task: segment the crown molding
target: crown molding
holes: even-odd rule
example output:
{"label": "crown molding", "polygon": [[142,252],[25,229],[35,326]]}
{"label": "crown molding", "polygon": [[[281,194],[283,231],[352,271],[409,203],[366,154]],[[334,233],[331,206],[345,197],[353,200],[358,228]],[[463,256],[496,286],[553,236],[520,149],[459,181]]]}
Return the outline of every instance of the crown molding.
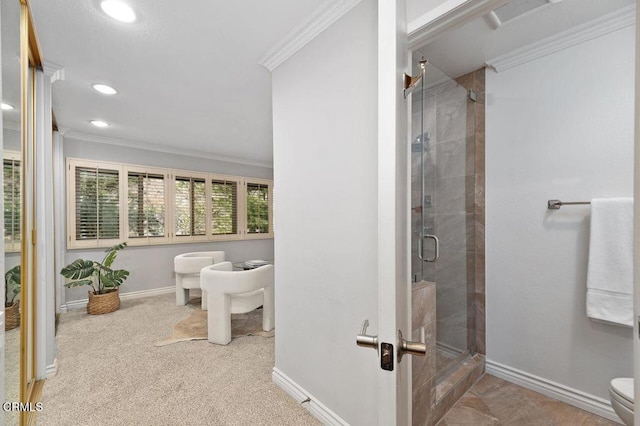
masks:
{"label": "crown molding", "polygon": [[324,3],[307,19],[298,25],[262,57],[257,63],[271,72],[299,50],[315,38],[327,28],[361,2],[361,0],[329,0]]}
{"label": "crown molding", "polygon": [[486,61],[486,65],[493,68],[498,73],[520,65],[568,48],[635,24],[635,5],[632,4],[608,14],[552,36],[514,50],[508,53]]}
{"label": "crown molding", "polygon": [[124,139],[110,138],[81,133],[64,129],[64,133],[60,132],[67,139],[81,140],[81,141],[119,146],[150,151],[191,157],[202,158],[212,160],[258,167],[273,169],[273,164],[269,162],[245,159],[237,157],[219,155],[197,150],[191,150],[182,148],[158,145],[149,143]]}
{"label": "crown molding", "polygon": [[65,127],[58,126],[57,129],[58,134],[62,136],[66,136],[67,134],[70,130],[69,128]]}
{"label": "crown molding", "polygon": [[446,0],[445,2],[407,24],[408,35],[408,44],[410,50],[414,50],[423,46],[434,40],[447,31],[464,24],[478,17],[482,16],[507,3],[509,0]]}
{"label": "crown molding", "polygon": [[56,64],[52,62],[47,61],[43,61],[42,67],[44,74],[50,78],[52,83],[58,80],[65,80],[65,75],[64,66]]}

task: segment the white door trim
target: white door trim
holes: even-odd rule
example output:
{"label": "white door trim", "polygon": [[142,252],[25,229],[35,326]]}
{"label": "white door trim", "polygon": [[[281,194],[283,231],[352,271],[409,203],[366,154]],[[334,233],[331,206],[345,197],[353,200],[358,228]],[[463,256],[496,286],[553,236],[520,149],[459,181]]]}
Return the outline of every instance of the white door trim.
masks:
{"label": "white door trim", "polygon": [[394,349],[394,371],[385,371],[378,363],[378,425],[411,425],[411,356],[404,357],[403,362],[398,363],[397,351],[398,345],[397,333],[400,329],[408,339],[411,333],[410,314],[409,216],[408,155],[407,118],[408,114],[401,84],[403,71],[407,71],[408,55],[406,24],[406,8],[404,0],[378,0],[378,247],[378,341],[381,346],[384,342],[392,344]]}

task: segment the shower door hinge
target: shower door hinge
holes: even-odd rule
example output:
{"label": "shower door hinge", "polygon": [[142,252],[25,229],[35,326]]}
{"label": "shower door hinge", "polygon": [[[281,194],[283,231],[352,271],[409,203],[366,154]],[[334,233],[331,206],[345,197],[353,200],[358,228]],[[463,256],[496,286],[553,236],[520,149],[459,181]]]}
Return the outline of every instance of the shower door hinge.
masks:
{"label": "shower door hinge", "polygon": [[470,89],[468,92],[469,99],[474,102],[477,102],[477,92],[473,90]]}

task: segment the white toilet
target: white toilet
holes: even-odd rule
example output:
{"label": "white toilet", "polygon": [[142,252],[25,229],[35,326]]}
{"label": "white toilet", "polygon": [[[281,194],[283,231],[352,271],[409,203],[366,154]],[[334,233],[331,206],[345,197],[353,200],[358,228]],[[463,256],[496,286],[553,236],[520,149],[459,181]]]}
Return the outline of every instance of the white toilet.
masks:
{"label": "white toilet", "polygon": [[633,378],[614,378],[610,384],[609,391],[612,407],[616,413],[624,423],[626,426],[633,426],[634,416],[634,385]]}

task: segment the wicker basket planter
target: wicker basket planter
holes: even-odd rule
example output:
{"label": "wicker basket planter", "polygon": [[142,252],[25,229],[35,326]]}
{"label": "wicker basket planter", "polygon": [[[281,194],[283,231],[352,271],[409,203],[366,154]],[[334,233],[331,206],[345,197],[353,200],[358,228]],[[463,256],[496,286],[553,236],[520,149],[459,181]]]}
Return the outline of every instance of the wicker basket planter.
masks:
{"label": "wicker basket planter", "polygon": [[87,313],[93,315],[99,315],[113,312],[119,309],[120,305],[119,292],[119,288],[114,290],[111,290],[103,294],[95,294],[91,291],[88,292],[88,296]]}
{"label": "wicker basket planter", "polygon": [[19,308],[20,302],[15,300],[9,307],[5,306],[5,330],[10,330],[15,328],[20,325],[20,312]]}

